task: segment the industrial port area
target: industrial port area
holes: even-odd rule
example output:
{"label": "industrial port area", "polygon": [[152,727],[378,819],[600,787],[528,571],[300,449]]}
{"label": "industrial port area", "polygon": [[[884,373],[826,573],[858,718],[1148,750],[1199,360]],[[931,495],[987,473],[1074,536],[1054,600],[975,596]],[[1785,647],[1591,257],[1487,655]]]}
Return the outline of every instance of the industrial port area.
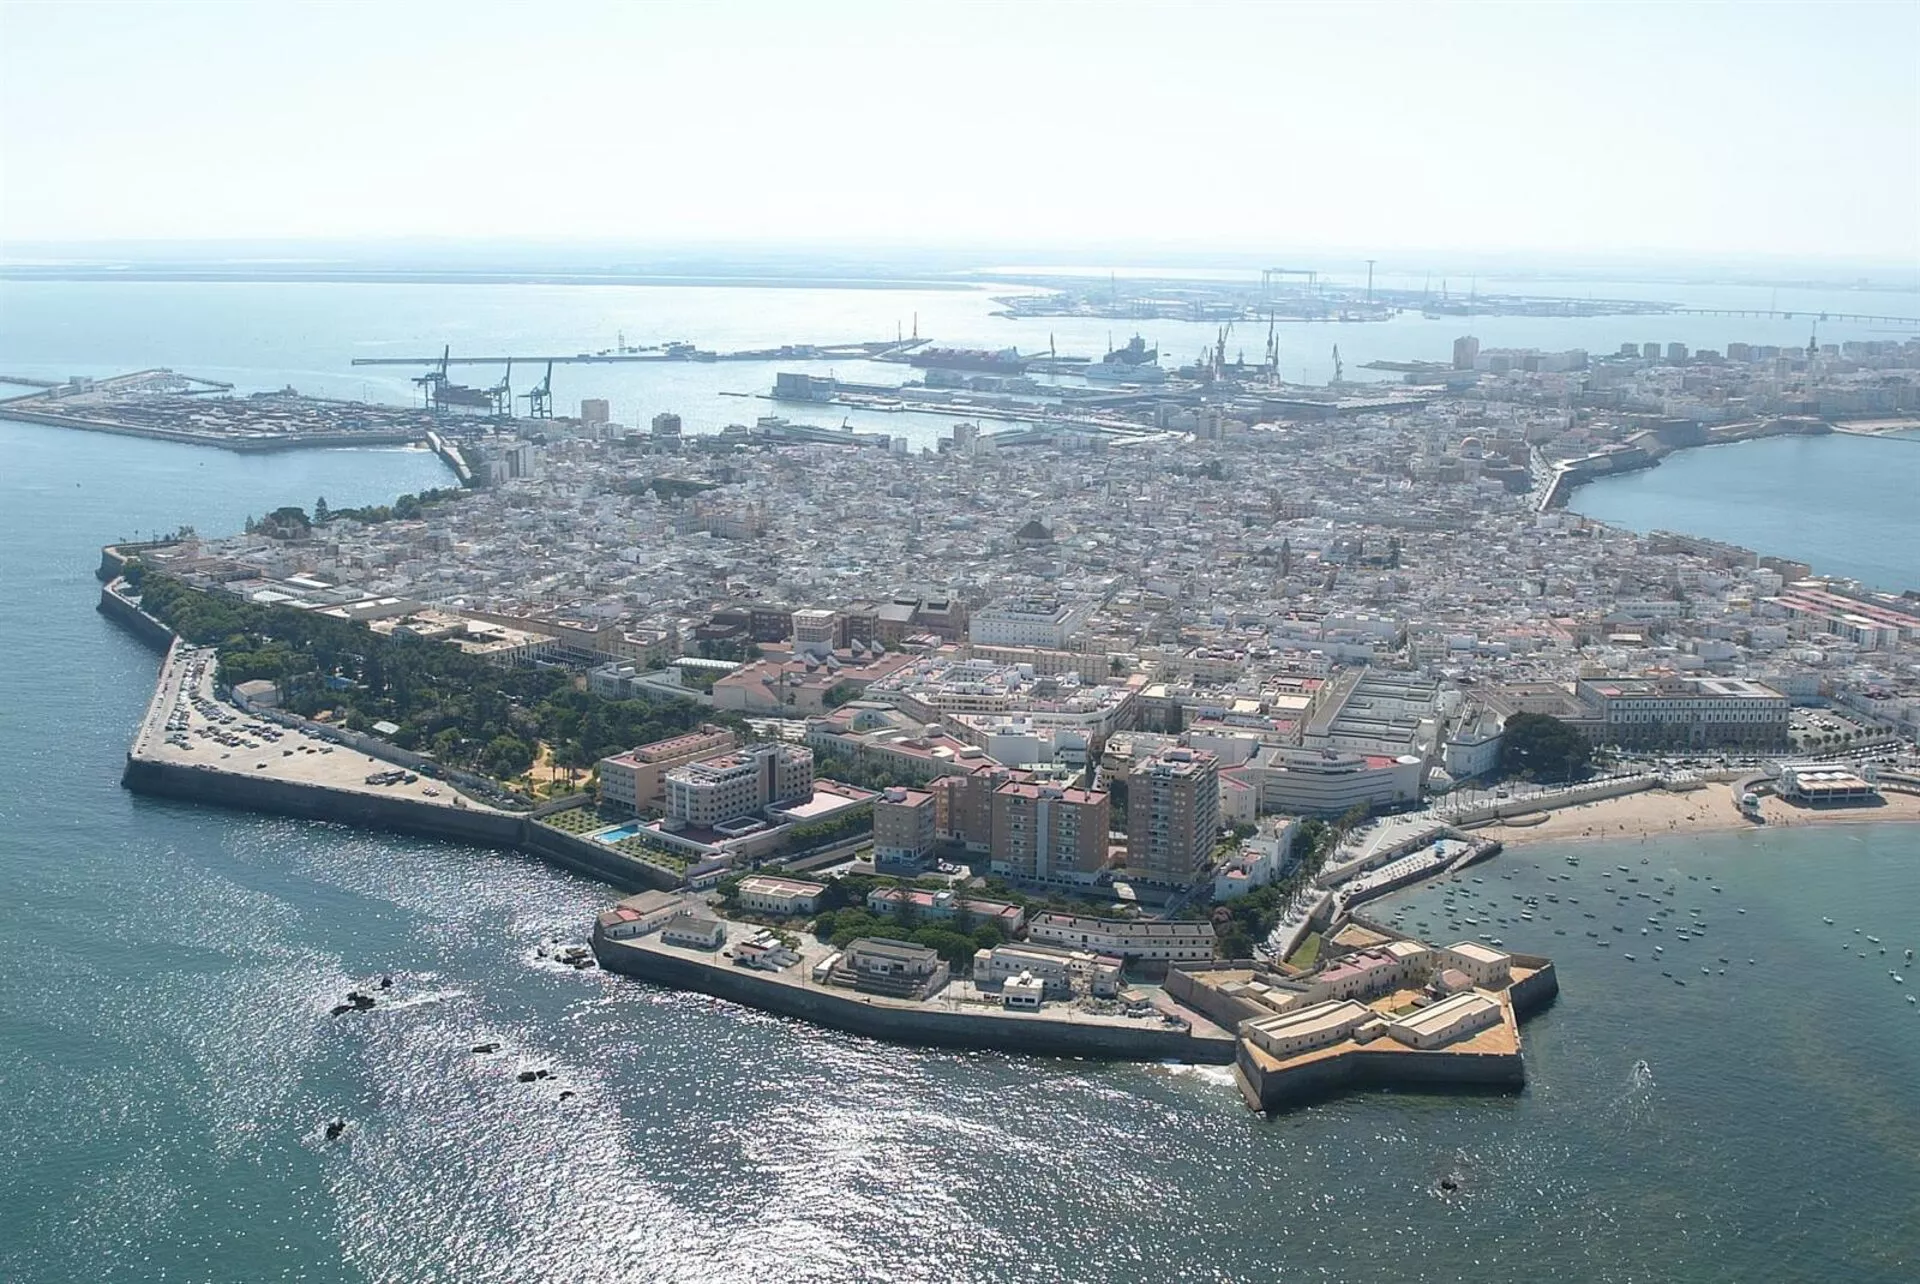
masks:
{"label": "industrial port area", "polygon": [[9,418],[54,426],[249,452],[292,449],[423,444],[438,422],[427,407],[417,409],[301,396],[291,389],[234,396],[233,385],[157,369],[99,379],[76,377],[60,384],[5,376],[0,383],[39,384],[39,390],[0,400],[0,413]]}

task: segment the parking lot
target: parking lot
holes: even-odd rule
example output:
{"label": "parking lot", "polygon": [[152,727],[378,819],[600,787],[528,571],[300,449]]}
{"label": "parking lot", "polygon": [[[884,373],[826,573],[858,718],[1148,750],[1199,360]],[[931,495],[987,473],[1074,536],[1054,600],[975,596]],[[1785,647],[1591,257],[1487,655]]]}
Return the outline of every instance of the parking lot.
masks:
{"label": "parking lot", "polygon": [[156,693],[135,744],[135,755],[152,760],[240,773],[255,773],[271,778],[385,796],[402,796],[437,805],[492,810],[463,796],[447,782],[425,778],[405,768],[320,737],[255,716],[218,697],[215,692],[215,653],[210,649],[180,647],[162,673]]}

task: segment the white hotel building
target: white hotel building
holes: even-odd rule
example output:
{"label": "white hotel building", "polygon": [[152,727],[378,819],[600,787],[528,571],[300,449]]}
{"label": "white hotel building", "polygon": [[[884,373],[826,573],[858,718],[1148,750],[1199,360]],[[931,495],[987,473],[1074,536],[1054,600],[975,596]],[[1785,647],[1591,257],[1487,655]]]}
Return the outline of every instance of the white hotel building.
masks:
{"label": "white hotel building", "polygon": [[1049,650],[1067,650],[1084,629],[1087,617],[1087,608],[1048,598],[1028,598],[998,602],[971,615],[969,626],[969,640],[975,644],[997,646],[1034,647]]}
{"label": "white hotel building", "polygon": [[666,773],[666,816],[671,820],[709,828],[760,812],[773,803],[807,794],[813,785],[813,756],[811,750],[790,744],[761,743],[725,755],[676,767]]}

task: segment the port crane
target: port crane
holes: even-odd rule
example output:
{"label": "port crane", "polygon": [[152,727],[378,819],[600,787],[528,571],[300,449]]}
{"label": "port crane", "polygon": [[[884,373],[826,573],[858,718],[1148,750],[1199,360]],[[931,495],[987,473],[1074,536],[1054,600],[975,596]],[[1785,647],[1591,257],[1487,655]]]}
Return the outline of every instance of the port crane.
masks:
{"label": "port crane", "polygon": [[551,379],[553,363],[550,359],[547,363],[544,377],[525,397],[529,402],[528,417],[536,419],[551,419],[553,415],[552,408]]}
{"label": "port crane", "polygon": [[450,357],[450,344],[443,349],[443,354],[437,366],[424,375],[412,378],[412,382],[422,389],[425,408],[437,410],[441,407],[443,391],[449,379],[448,368]]}
{"label": "port crane", "polygon": [[1287,277],[1305,277],[1309,292],[1317,292],[1317,270],[1271,267],[1262,270],[1262,290],[1264,295],[1270,295],[1272,286],[1276,279]]}
{"label": "port crane", "polygon": [[492,412],[495,416],[512,417],[514,402],[510,384],[512,361],[508,359],[502,379],[499,383],[487,391],[492,401]]}

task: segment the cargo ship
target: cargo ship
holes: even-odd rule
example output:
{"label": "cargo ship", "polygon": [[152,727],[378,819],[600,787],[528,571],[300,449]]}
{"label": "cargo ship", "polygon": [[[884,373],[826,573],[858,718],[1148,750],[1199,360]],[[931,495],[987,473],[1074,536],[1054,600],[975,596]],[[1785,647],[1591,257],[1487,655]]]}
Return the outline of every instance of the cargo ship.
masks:
{"label": "cargo ship", "polygon": [[928,347],[915,352],[909,357],[909,364],[918,368],[936,368],[979,371],[1000,374],[1020,374],[1026,371],[1029,359],[1021,357],[1013,347],[995,350]]}

